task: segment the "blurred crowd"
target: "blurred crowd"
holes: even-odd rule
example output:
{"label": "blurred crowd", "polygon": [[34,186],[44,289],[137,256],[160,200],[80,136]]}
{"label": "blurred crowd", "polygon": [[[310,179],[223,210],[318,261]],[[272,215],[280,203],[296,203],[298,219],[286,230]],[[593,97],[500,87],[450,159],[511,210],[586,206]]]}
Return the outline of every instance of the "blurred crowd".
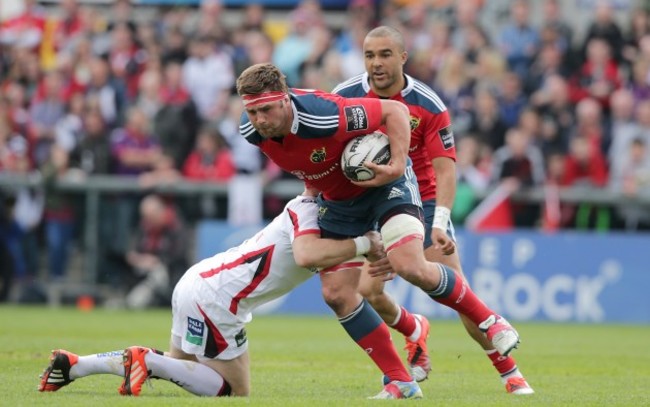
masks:
{"label": "blurred crowd", "polygon": [[[128,0],[116,0],[104,7],[71,0],[41,5],[35,0],[24,0],[24,12],[0,24],[0,174],[40,172],[46,189],[21,188],[3,195],[3,250],[12,253],[14,274],[23,280],[35,275],[41,247],[47,248],[47,276],[52,279],[65,277],[71,244],[78,235],[82,220],[78,197],[56,189],[56,179],[108,173],[131,177],[141,184],[143,194],[120,193],[102,197],[100,209],[100,279],[127,281],[114,270],[128,270],[126,276],[139,276],[137,269],[158,267],[162,258],[176,252],[178,259],[161,262],[179,270],[167,270],[166,287],[185,268],[189,242],[172,237],[193,220],[208,217],[227,218],[232,224],[254,224],[277,213],[282,206],[281,199],[261,194],[266,182],[287,176],[266,160],[237,133],[242,106],[234,91],[234,80],[250,64],[272,61],[286,74],[290,86],[328,90],[364,69],[362,45],[365,34],[377,24],[390,25],[404,32],[409,58],[405,71],[433,88],[447,105],[452,117],[457,148],[458,197],[453,213],[459,225],[489,189],[504,180],[520,186],[597,186],[631,197],[650,185],[650,15],[647,9],[626,3],[625,22],[618,18],[612,2],[592,1],[583,11],[590,13],[588,26],[580,36],[559,0],[493,2],[503,7],[488,20],[484,15],[491,2],[479,0],[449,1],[393,1],[351,0],[340,24],[328,23],[328,15],[315,0],[303,0],[282,19],[270,19],[266,8],[256,3],[237,10],[238,21],[227,21],[224,5],[218,0],[203,0],[198,7],[161,6],[143,13]],[[650,211],[629,202],[613,207],[561,204],[555,220],[561,228],[593,228],[650,229]],[[144,196],[153,186],[187,180],[228,183],[228,199],[185,200],[168,196]],[[515,207],[516,226],[537,227],[545,220],[539,204]]]}

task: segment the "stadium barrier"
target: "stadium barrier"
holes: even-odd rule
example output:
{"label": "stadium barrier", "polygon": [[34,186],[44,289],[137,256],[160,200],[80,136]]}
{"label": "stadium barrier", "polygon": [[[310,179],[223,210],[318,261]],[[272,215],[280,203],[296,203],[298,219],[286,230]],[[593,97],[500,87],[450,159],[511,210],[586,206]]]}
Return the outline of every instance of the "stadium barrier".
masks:
{"label": "stadium barrier", "polygon": [[[650,274],[643,269],[650,261],[650,253],[647,249],[650,238],[642,234],[597,234],[565,232],[549,235],[533,232],[517,232],[489,235],[461,232],[458,237],[465,270],[473,287],[493,307],[516,319],[539,319],[596,322],[611,320],[637,322],[650,322],[650,301],[641,288],[650,286]],[[85,196],[85,206],[82,237],[84,282],[92,286],[97,280],[99,205],[102,196],[109,194],[158,192],[174,196],[198,196],[227,197],[228,186],[224,184],[185,181],[148,188],[143,188],[135,177],[91,176],[81,178],[77,176],[59,180],[55,188]],[[202,221],[197,226],[197,258],[206,257],[238,243],[255,232],[257,228],[233,228],[223,221]],[[558,193],[561,202],[614,206],[621,203],[637,203],[650,208],[650,190],[642,191],[637,197],[624,197],[609,190],[583,186],[561,189]],[[400,302],[410,305],[418,312],[444,317],[450,315],[445,308],[431,308],[430,301],[415,290],[406,288],[397,280],[389,286]],[[0,173],[0,189],[10,191],[25,187],[42,188],[42,179],[38,173],[23,175]],[[304,190],[301,182],[292,180],[279,180],[266,185],[263,193],[289,199]],[[545,191],[542,187],[515,192],[511,197],[516,201],[540,203],[545,201]],[[299,301],[296,309],[305,312],[325,312],[323,304],[308,305]],[[526,249],[535,254],[525,266],[514,262]],[[500,263],[486,263],[490,247],[504,251],[493,255]],[[291,312],[292,306],[290,301],[277,309],[282,312]],[[300,295],[302,288],[291,295]],[[512,259],[509,264],[504,259]]]}

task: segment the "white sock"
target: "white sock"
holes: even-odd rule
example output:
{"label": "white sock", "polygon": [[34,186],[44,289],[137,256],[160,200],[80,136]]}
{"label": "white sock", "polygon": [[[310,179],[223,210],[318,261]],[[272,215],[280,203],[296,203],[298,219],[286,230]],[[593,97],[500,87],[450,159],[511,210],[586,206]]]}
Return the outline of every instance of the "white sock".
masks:
{"label": "white sock", "polygon": [[412,342],[414,342],[418,340],[421,334],[422,330],[422,326],[420,321],[417,317],[413,316],[415,320],[415,328],[411,335],[407,338]]}
{"label": "white sock", "polygon": [[124,376],[124,368],[122,364],[123,358],[123,350],[115,351],[82,356],[79,356],[78,362],[70,368],[70,378],[74,380],[75,379],[95,374],[112,374],[120,376]]}
{"label": "white sock", "polygon": [[504,385],[510,377],[523,377],[522,373],[520,372],[518,368],[515,368],[514,370],[506,375],[501,377],[501,380]]}
{"label": "white sock", "polygon": [[145,361],[149,370],[151,370],[151,375],[172,382],[187,391],[199,396],[217,396],[224,384],[224,380],[222,376],[214,370],[207,366],[193,361],[180,360],[157,354],[151,351],[145,354]]}

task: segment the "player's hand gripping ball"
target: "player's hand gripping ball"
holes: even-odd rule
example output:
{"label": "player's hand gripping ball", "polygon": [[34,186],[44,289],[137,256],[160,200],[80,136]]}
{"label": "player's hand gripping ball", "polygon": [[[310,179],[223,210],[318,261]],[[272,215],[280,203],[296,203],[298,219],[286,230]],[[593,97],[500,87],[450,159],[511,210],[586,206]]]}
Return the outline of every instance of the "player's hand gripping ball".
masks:
{"label": "player's hand gripping ball", "polygon": [[353,181],[364,181],[373,179],[375,175],[373,170],[364,166],[365,162],[370,161],[376,164],[383,165],[389,163],[391,158],[389,141],[388,136],[378,130],[374,132],[363,136],[357,137],[349,141],[345,148],[341,157],[341,165],[344,175],[349,179]]}

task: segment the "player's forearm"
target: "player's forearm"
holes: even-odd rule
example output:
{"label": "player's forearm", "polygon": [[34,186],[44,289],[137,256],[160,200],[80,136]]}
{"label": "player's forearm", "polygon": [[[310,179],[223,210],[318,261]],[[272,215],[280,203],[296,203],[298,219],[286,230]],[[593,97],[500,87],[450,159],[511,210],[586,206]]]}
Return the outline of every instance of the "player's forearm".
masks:
{"label": "player's forearm", "polygon": [[326,268],[340,264],[358,255],[367,253],[370,247],[370,243],[365,241],[361,237],[356,244],[354,239],[339,240],[329,239],[324,239],[313,236],[314,238],[295,240],[293,245],[294,251],[294,258],[299,266],[307,268]]}
{"label": "player's forearm", "polygon": [[441,206],[451,209],[455,200],[456,186],[456,179],[455,162],[449,158],[442,158],[434,160],[433,164],[436,178],[436,206]]}
{"label": "player's forearm", "polygon": [[456,180],[455,161],[447,157],[438,157],[433,160],[433,165],[436,176],[436,206],[432,225],[434,229],[437,228],[446,231],[448,227],[451,215],[451,209],[454,202],[456,190]]}
{"label": "player's forearm", "polygon": [[294,256],[298,265],[307,268],[325,268],[337,265],[355,256],[356,250],[354,242],[350,239],[341,241],[329,239],[315,239],[307,250],[294,250]]}

